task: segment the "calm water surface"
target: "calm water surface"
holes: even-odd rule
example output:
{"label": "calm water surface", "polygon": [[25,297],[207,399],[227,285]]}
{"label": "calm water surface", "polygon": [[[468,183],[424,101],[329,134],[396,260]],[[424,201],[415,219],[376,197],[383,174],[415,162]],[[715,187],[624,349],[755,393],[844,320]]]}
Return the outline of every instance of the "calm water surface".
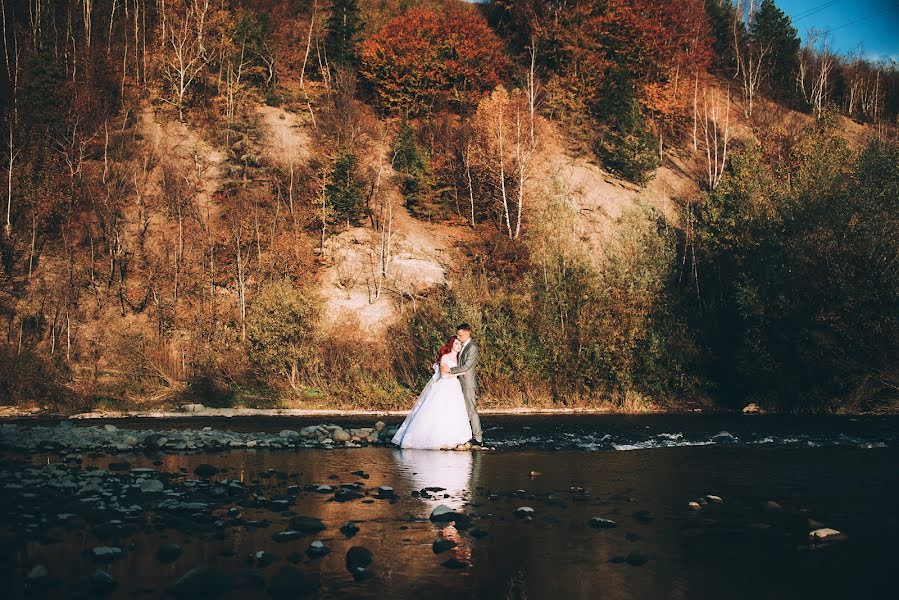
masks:
{"label": "calm water surface", "polygon": [[[594,423],[567,419],[494,421],[488,430],[503,451],[476,453],[394,450],[374,447],[351,450],[235,451],[210,455],[162,455],[160,471],[172,472],[206,462],[230,469],[223,476],[260,484],[262,495],[282,496],[287,485],[361,483],[369,490],[385,484],[396,489],[398,501],[336,503],[327,495],[304,491],[291,509],[295,513],[322,518],[327,530],[287,544],[275,544],[271,535],[287,528],[288,517],[260,509],[244,509],[242,517],[272,520],[268,529],[229,528],[224,539],[199,539],[172,530],[134,535],[135,548],[107,568],[122,585],[111,597],[161,597],[165,585],[194,566],[215,565],[237,576],[251,568],[247,556],[264,549],[281,559],[261,572],[267,581],[293,551],[302,553],[313,539],[321,539],[333,552],[322,559],[302,559],[299,569],[321,576],[320,598],[587,598],[884,598],[895,597],[899,504],[899,457],[894,420],[808,422],[770,421],[764,432],[759,421],[706,422],[633,418],[608,420],[601,434]],[[34,563],[46,564],[64,582],[83,582],[94,566],[83,552],[100,543],[89,531],[58,531],[59,543],[27,543],[9,558],[14,576],[13,596],[23,595],[22,574]],[[477,515],[475,525],[489,534],[481,539],[426,519],[439,503]],[[540,448],[567,435],[616,436],[616,444],[643,449],[629,451],[573,450],[577,443],[561,443],[565,450],[547,451]],[[355,583],[343,566],[347,548],[363,544],[374,552],[373,578]],[[809,518],[847,534],[846,540],[821,547],[808,544]],[[182,544],[185,552],[173,565],[160,565],[154,557],[157,546],[174,540]],[[713,444],[654,447],[646,442],[706,440],[726,430],[732,439]],[[726,504],[691,512],[686,503],[707,493],[722,496]],[[435,555],[430,547],[439,534],[460,544],[445,554]],[[608,561],[638,551],[650,558],[642,567]],[[425,500],[410,492],[433,486],[443,487],[448,497]],[[585,525],[595,515],[617,521],[618,528],[601,530]],[[337,529],[348,520],[359,521],[360,533],[348,541]],[[231,598],[267,597],[263,589],[241,588]],[[440,564],[452,556],[470,564],[465,570],[449,570]],[[514,517],[519,506],[532,506],[535,511],[532,523]],[[155,457],[124,455],[135,466],[150,466]],[[296,474],[286,482],[267,476],[270,469]],[[85,465],[107,466],[111,457],[85,458]],[[45,593],[47,597],[70,597],[71,587]],[[38,464],[59,459],[39,454],[28,459]],[[763,505],[772,499],[784,507],[778,511],[766,510]],[[363,468],[371,479],[361,480],[350,472]],[[589,499],[571,491],[572,486],[588,491]],[[652,520],[638,516],[648,510]]]}

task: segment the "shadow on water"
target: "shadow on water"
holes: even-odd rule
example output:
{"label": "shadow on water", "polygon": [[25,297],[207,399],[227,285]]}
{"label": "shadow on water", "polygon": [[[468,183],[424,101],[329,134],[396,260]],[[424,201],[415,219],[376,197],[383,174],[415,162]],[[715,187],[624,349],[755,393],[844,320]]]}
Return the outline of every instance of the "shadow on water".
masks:
{"label": "shadow on water", "polygon": [[[297,495],[290,512],[321,518],[326,530],[280,545],[271,536],[288,528],[289,515],[264,508],[240,508],[245,521],[270,520],[269,528],[227,527],[222,535],[194,535],[171,528],[146,527],[127,539],[100,541],[88,530],[53,529],[50,541],[14,544],[15,515],[4,515],[4,543],[16,547],[6,566],[14,597],[22,596],[24,573],[35,564],[44,564],[60,584],[38,596],[67,598],[83,587],[94,565],[84,552],[96,545],[119,543],[126,552],[107,568],[121,585],[110,597],[156,597],[175,578],[197,565],[214,565],[247,584],[228,593],[227,598],[268,598],[263,585],[292,555],[300,570],[321,578],[320,598],[408,598],[423,594],[430,598],[800,598],[888,597],[894,592],[899,484],[897,448],[757,448],[719,446],[652,449],[632,452],[603,452],[522,450],[490,453],[464,453],[366,448],[350,451],[305,450],[285,452],[243,450],[211,455],[162,455],[157,470],[174,473],[208,462],[228,470],[215,477],[241,480],[263,498],[284,497],[290,485],[361,483],[370,495],[350,502],[335,502],[330,494],[306,490]],[[346,550],[360,544],[374,552],[373,578],[355,582],[343,565]],[[473,526],[488,535],[472,536],[473,530],[427,520],[439,503],[475,515]],[[846,540],[823,547],[811,547],[806,536],[816,521],[848,534]],[[154,558],[158,545],[172,541],[183,545],[184,553],[174,564],[163,565]],[[691,511],[686,503],[705,494],[718,494],[725,503]],[[322,558],[308,559],[303,552],[317,538],[333,551]],[[262,568],[249,556],[264,550],[278,557],[272,565]],[[593,516],[616,521],[616,528],[595,529],[586,525]],[[338,529],[348,520],[358,521],[360,532],[349,540]],[[431,545],[440,536],[458,545],[436,556]],[[136,467],[152,466],[153,457],[124,455]],[[376,499],[378,486],[393,487],[397,499]],[[534,508],[533,521],[516,518],[515,511],[524,505]],[[111,458],[85,458],[84,466],[106,467]],[[441,565],[450,557],[469,565],[454,571]],[[617,561],[629,556],[649,559],[639,566]],[[45,463],[53,457],[33,456],[32,463]],[[774,499],[782,509],[765,508]],[[362,469],[368,479],[350,473]],[[214,511],[220,518],[227,506]]]}

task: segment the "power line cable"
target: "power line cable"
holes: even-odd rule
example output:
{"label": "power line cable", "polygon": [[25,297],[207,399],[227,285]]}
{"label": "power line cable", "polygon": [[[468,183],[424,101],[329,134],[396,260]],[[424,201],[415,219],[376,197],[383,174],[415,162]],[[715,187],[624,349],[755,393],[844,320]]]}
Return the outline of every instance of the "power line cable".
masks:
{"label": "power line cable", "polygon": [[891,9],[893,7],[889,7],[884,9],[877,11],[866,16],[849,22],[837,27],[829,29],[822,33],[826,34],[830,33],[869,19],[879,15]]}
{"label": "power line cable", "polygon": [[806,10],[801,12],[797,14],[792,17],[793,23],[818,13],[840,2],[840,0],[829,0],[829,1]]}

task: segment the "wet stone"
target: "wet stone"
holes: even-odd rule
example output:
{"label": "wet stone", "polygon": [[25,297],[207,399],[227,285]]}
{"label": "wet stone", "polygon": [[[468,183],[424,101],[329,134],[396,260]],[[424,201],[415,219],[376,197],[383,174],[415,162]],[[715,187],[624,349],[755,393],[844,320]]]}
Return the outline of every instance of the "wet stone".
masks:
{"label": "wet stone", "polygon": [[599,517],[593,517],[588,523],[590,527],[598,529],[606,529],[615,528],[618,526],[615,521]]}
{"label": "wet stone", "polygon": [[451,558],[441,564],[442,566],[452,570],[457,570],[467,568],[468,564],[467,562],[461,561],[455,558]]}
{"label": "wet stone", "polygon": [[432,545],[432,549],[435,554],[439,554],[455,547],[459,544],[451,540],[443,538],[438,538]]}
{"label": "wet stone", "polygon": [[312,542],[308,548],[307,547],[306,554],[311,558],[316,558],[324,556],[331,551],[320,541],[317,540]]}
{"label": "wet stone", "polygon": [[169,544],[164,544],[157,549],[156,556],[157,560],[162,563],[171,563],[177,560],[182,555],[182,549],[180,545],[173,543]]}
{"label": "wet stone", "polygon": [[349,538],[352,537],[358,533],[360,529],[358,525],[352,521],[348,521],[340,528],[340,532]]}

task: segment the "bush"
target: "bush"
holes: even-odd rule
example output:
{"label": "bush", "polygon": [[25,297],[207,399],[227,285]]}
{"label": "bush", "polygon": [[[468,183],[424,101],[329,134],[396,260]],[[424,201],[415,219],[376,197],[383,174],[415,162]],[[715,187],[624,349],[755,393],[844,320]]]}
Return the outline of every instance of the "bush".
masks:
{"label": "bush", "polygon": [[315,325],[318,321],[321,310],[320,300],[310,292],[297,289],[289,281],[284,280],[264,284],[249,308],[247,314],[247,342],[250,359],[262,373],[286,383],[294,390],[298,389],[301,378],[316,351],[315,342],[316,338]]}
{"label": "bush", "polygon": [[401,124],[393,149],[394,158],[393,167],[399,175],[401,189],[404,196],[407,208],[416,216],[430,218],[439,213],[439,206],[436,201],[434,190],[434,178],[431,172],[426,152],[420,147],[415,138],[415,132],[411,124],[404,120]]}

